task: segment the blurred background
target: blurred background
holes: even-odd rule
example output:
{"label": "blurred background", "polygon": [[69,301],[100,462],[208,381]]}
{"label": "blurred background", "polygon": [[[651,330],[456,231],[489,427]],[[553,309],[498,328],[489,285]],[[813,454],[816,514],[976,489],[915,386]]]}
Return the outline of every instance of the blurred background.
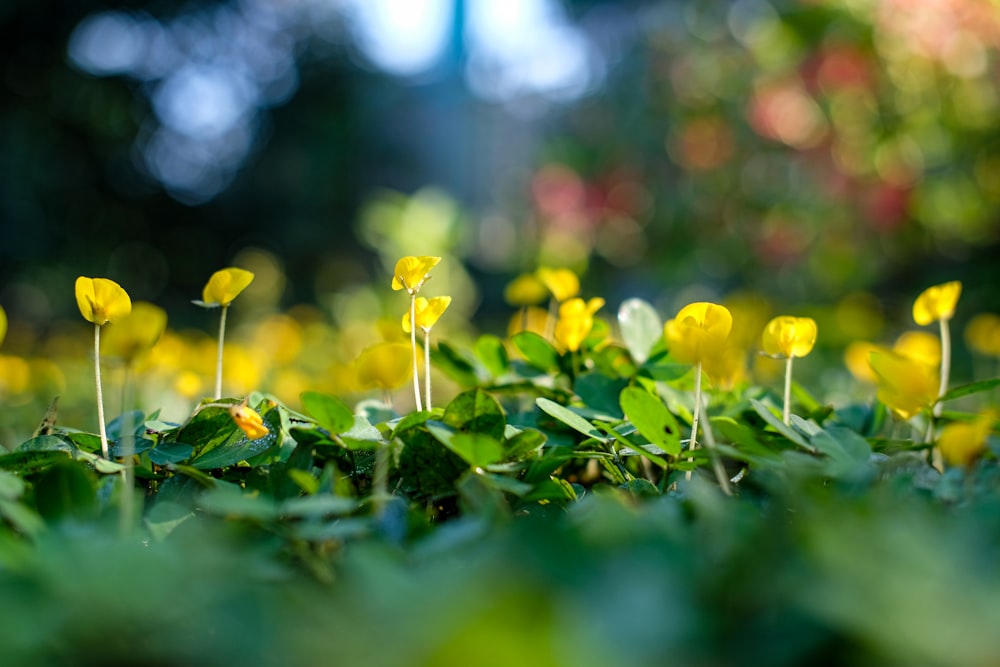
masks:
{"label": "blurred background", "polygon": [[[851,339],[890,340],[908,326],[911,300],[926,286],[958,278],[965,284],[957,325],[981,311],[999,311],[997,252],[1000,235],[1000,3],[990,0],[503,0],[229,0],[217,2],[54,0],[7,0],[0,5],[0,302],[11,319],[0,362],[3,402],[38,421],[51,395],[92,400],[87,356],[92,336],[76,310],[72,286],[76,275],[111,277],[133,297],[166,309],[170,328],[151,362],[184,405],[207,387],[216,316],[191,305],[212,272],[230,264],[253,270],[258,278],[233,309],[231,393],[265,388],[293,401],[302,386],[348,391],[347,370],[360,349],[379,337],[378,319],[398,320],[406,300],[388,289],[394,261],[404,254],[442,255],[428,293],[455,297],[440,331],[459,339],[479,330],[503,334],[511,313],[502,289],[514,276],[542,265],[570,267],[582,276],[584,295],[608,299],[601,316],[611,319],[624,297],[645,297],[667,318],[693,299],[730,299],[757,313],[813,315],[820,323],[820,346],[839,354]],[[974,357],[959,352],[958,372],[975,377]],[[148,374],[137,390],[159,398],[162,388]]]}

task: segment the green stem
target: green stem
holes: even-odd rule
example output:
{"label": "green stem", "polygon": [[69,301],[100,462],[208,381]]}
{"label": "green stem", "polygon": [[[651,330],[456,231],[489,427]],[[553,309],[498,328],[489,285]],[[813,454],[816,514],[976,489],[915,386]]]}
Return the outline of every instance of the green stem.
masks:
{"label": "green stem", "polygon": [[[701,403],[702,365],[700,360],[695,367],[695,388],[694,386],[695,402],[692,423],[692,429],[689,444],[689,451],[694,451],[697,447],[697,437],[701,408]],[[688,470],[685,476],[686,480],[690,480],[692,476],[692,471]],[[689,457],[687,462],[693,462],[693,457]]]}
{"label": "green stem", "polygon": [[384,505],[387,494],[388,460],[388,446],[384,444],[380,444],[376,449],[375,456],[375,467],[373,477],[373,484],[374,508],[377,516],[381,516],[384,509]]}
{"label": "green stem", "polygon": [[223,364],[224,342],[228,305],[222,305],[221,310],[218,340],[217,358],[216,369],[215,398],[217,400],[222,397]]}
{"label": "green stem", "polygon": [[420,392],[418,353],[416,338],[415,302],[416,297],[414,292],[410,293],[410,322],[411,346],[413,357],[413,380],[415,403],[415,408],[417,412],[422,411],[422,404]]}
{"label": "green stem", "polygon": [[98,416],[102,450],[102,454],[105,459],[109,459],[109,449],[105,422],[105,418],[103,402],[103,396],[100,367],[100,335],[101,325],[95,324],[94,348],[95,354],[95,373]]}
{"label": "green stem", "polygon": [[[947,319],[939,320],[940,327],[941,349],[940,384],[938,398],[942,397],[947,392],[949,381],[951,358],[951,341],[949,325]],[[942,413],[944,404],[939,401],[934,405],[933,412],[934,417],[939,417]]]}
{"label": "green stem", "polygon": [[425,407],[429,412],[432,408],[431,398],[430,353],[430,329],[424,329],[424,369],[425,391]]}
{"label": "green stem", "polygon": [[790,425],[791,386],[792,382],[792,370],[794,357],[790,355],[786,361],[786,366],[784,390],[783,420],[785,425]]}
{"label": "green stem", "polygon": [[703,425],[703,429],[705,437],[706,447],[709,451],[710,457],[712,461],[713,469],[719,485],[725,495],[733,495],[724,469],[715,449],[715,445],[714,434],[711,427],[710,420],[706,418]]}

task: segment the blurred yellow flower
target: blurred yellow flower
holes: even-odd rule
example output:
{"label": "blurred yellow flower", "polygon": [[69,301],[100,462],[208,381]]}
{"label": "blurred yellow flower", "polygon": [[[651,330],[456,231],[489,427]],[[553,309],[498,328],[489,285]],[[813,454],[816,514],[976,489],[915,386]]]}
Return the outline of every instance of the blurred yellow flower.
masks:
{"label": "blurred yellow flower", "polygon": [[855,341],[848,345],[844,354],[845,365],[856,380],[872,384],[877,383],[877,377],[872,369],[870,362],[870,355],[872,351],[887,352],[887,348],[867,341]]}
{"label": "blurred yellow flower", "polygon": [[997,417],[992,411],[988,411],[971,422],[953,422],[943,428],[939,437],[938,446],[946,463],[953,466],[968,466],[973,463],[986,448],[986,442],[993,429]]}
{"label": "blurred yellow flower", "polygon": [[783,358],[804,357],[810,353],[815,343],[817,335],[817,326],[814,319],[806,317],[779,316],[770,320],[766,325],[762,335],[762,344],[763,350],[766,354]]}
{"label": "blurred yellow flower", "polygon": [[904,419],[909,419],[924,409],[930,407],[937,401],[938,393],[939,376],[936,368],[912,360],[895,352],[878,350],[870,353],[870,365],[876,376],[878,385],[877,398],[884,404]]}
{"label": "blurred yellow flower", "polygon": [[974,351],[985,356],[1000,357],[1000,315],[992,313],[981,313],[971,319],[965,329],[965,339],[970,348]]}
{"label": "blurred yellow flower", "polygon": [[142,352],[152,349],[164,332],[167,324],[167,313],[160,307],[144,301],[132,303],[131,313],[117,322],[106,330],[102,342],[105,351],[111,355],[127,361],[132,361]]}
{"label": "blurred yellow flower", "polygon": [[941,362],[942,350],[941,342],[939,337],[924,331],[910,331],[902,334],[896,341],[893,347],[893,351],[917,362],[936,368]]}
{"label": "blurred yellow flower", "polygon": [[[422,330],[426,333],[431,329],[450,304],[453,299],[449,296],[427,298],[421,297],[417,297],[415,301],[415,317],[418,328]],[[402,328],[406,333],[410,333],[411,329],[410,318],[410,313],[408,312],[402,317]]]}
{"label": "blurred yellow flower", "polygon": [[0,343],[1,345],[7,333],[8,323],[7,316],[5,310],[0,306]]}
{"label": "blurred yellow flower", "polygon": [[128,293],[117,283],[107,278],[92,278],[80,276],[75,281],[75,293],[78,306],[83,317],[88,321],[100,326],[112,321],[120,320],[131,312],[132,306]]}
{"label": "blurred yellow flower", "polygon": [[530,331],[542,336],[545,335],[550,316],[548,311],[539,307],[529,306],[519,311],[512,316],[508,324],[508,336],[511,336],[522,331]]}
{"label": "blurred yellow flower", "polygon": [[913,307],[913,318],[918,325],[927,325],[939,320],[948,320],[952,318],[962,289],[961,281],[952,281],[940,285],[929,287],[916,298]]}
{"label": "blurred yellow flower", "polygon": [[269,429],[263,424],[263,420],[260,414],[248,406],[245,400],[243,403],[230,406],[229,413],[236,424],[246,435],[250,440],[257,440],[269,434]]}
{"label": "blurred yellow flower", "polygon": [[664,335],[670,352],[676,360],[682,363],[698,364],[709,356],[720,354],[723,350],[732,327],[732,317],[728,309],[721,305],[705,302],[696,302],[688,305],[681,309],[675,318],[668,321],[664,326]]}
{"label": "blurred yellow flower", "polygon": [[228,307],[236,297],[248,287],[254,278],[254,273],[240,268],[230,267],[215,272],[210,278],[203,289],[203,299],[201,305],[209,307]]}
{"label": "blurred yellow flower", "polygon": [[417,293],[428,278],[428,272],[441,261],[441,257],[427,256],[408,256],[402,258],[396,263],[392,283],[392,289],[396,291],[404,289],[412,295]]}
{"label": "blurred yellow flower", "polygon": [[355,368],[358,384],[363,388],[379,388],[387,391],[396,390],[412,378],[411,349],[407,344],[401,343],[383,342],[364,349],[360,354],[355,363]]}
{"label": "blurred yellow flower", "polygon": [[740,346],[728,344],[718,353],[703,358],[703,369],[718,389],[731,390],[746,376],[747,365],[746,360],[746,351]]}
{"label": "blurred yellow flower", "polygon": [[577,351],[593,326],[594,320],[593,316],[605,303],[604,299],[597,297],[593,298],[586,302],[581,298],[570,298],[559,306],[559,317],[554,330],[554,336],[557,343],[567,350],[573,352]]}
{"label": "blurred yellow flower", "polygon": [[507,303],[514,306],[527,306],[536,305],[544,302],[548,294],[547,286],[534,274],[521,274],[509,283],[504,290],[504,298]]}
{"label": "blurred yellow flower", "polygon": [[580,285],[578,276],[572,271],[566,268],[561,268],[555,269],[547,267],[540,267],[536,273],[538,278],[550,292],[557,302],[562,302],[574,297],[579,293]]}

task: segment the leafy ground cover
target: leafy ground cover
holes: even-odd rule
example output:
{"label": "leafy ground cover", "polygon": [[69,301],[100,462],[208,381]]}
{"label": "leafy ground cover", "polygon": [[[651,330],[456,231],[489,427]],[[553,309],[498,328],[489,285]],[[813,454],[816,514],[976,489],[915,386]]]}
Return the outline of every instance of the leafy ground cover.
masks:
{"label": "leafy ground cover", "polygon": [[[834,407],[793,381],[792,361],[809,354],[817,327],[803,318],[777,318],[755,345],[782,359],[785,387],[752,383],[745,367],[749,350],[731,347],[732,313],[718,304],[692,304],[664,324],[650,305],[631,299],[618,310],[615,334],[597,315],[604,301],[583,299],[549,274],[544,296],[561,303],[536,331],[526,326],[505,340],[486,333],[466,349],[445,342],[419,347],[449,304],[418,296],[436,257],[401,260],[392,284],[411,298],[403,324],[411,341],[376,348],[363,363],[372,383],[388,393],[411,382],[419,410],[400,414],[389,400],[365,400],[352,407],[329,393],[305,392],[295,409],[271,395],[205,398],[180,424],[137,410],[118,415],[94,434],[44,421],[34,435],[0,456],[0,659],[4,665],[108,664],[179,665],[251,664],[454,665],[760,664],[993,665],[999,655],[1000,583],[995,565],[1000,543],[1000,474],[994,416],[987,408],[999,379],[948,386],[949,323],[962,287],[936,286],[916,299],[914,317],[941,326],[937,347],[874,348],[866,357],[878,383],[878,397]],[[125,310],[122,292],[86,279],[76,287],[83,317],[94,323],[100,413],[100,330]],[[233,272],[209,282],[202,304],[221,306],[219,371],[226,311],[253,277]],[[434,405],[426,369],[432,364],[460,389],[440,406]]]}

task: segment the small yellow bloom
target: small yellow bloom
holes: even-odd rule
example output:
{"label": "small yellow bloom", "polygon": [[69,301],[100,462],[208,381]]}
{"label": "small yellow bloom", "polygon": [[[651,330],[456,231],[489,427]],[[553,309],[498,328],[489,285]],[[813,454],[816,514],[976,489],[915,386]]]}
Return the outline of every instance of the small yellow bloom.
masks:
{"label": "small yellow bloom", "polygon": [[985,356],[1000,357],[1000,315],[992,313],[981,313],[971,319],[965,329],[965,338],[967,343],[972,350]]}
{"label": "small yellow bloom", "polygon": [[78,306],[81,313],[85,319],[99,326],[125,317],[131,312],[132,304],[128,294],[119,284],[109,279],[81,277],[76,278],[75,293]]}
{"label": "small yellow bloom", "polygon": [[918,325],[927,325],[935,321],[952,319],[962,288],[961,282],[953,281],[939,285],[930,287],[920,294],[913,304],[913,318]]}
{"label": "small yellow bloom", "polygon": [[893,347],[893,351],[914,361],[933,367],[939,366],[942,355],[942,346],[939,336],[923,331],[910,331],[903,334],[897,339]]}
{"label": "small yellow bloom", "polygon": [[243,403],[230,406],[229,413],[236,424],[246,435],[250,440],[257,440],[269,434],[269,429],[263,425],[263,420],[260,414],[248,406],[245,401]]}
{"label": "small yellow bloom", "polygon": [[410,346],[404,343],[383,342],[364,349],[360,354],[355,363],[355,368],[358,384],[363,388],[378,388],[388,391],[397,389],[409,381],[412,376],[412,354]]}
{"label": "small yellow bloom", "polygon": [[504,298],[507,303],[514,306],[528,306],[540,304],[545,300],[548,294],[547,287],[535,274],[521,274],[508,284],[504,291]]}
{"label": "small yellow bloom", "polygon": [[945,462],[953,466],[968,466],[973,463],[986,448],[987,439],[991,433],[997,416],[989,410],[970,423],[960,422],[953,422],[943,428],[939,437],[938,445]]}
{"label": "small yellow bloom", "polygon": [[862,382],[876,384],[878,379],[871,367],[870,360],[870,355],[872,351],[887,352],[887,348],[867,341],[856,341],[849,344],[845,350],[844,357],[845,364],[854,378]]}
{"label": "small yellow bloom", "polygon": [[231,267],[214,272],[203,289],[203,296],[202,305],[212,307],[217,306],[228,307],[236,297],[250,285],[254,278],[254,273],[240,268]]}
{"label": "small yellow bloom", "polygon": [[[453,299],[449,296],[439,297],[428,299],[421,297],[417,297],[414,302],[415,316],[418,328],[422,330],[426,333],[431,329],[450,304]],[[408,310],[402,319],[402,328],[406,333],[410,333],[411,329],[410,318],[410,313]]]}
{"label": "small yellow bloom", "polygon": [[604,299],[596,297],[586,302],[581,298],[573,298],[561,303],[559,310],[559,317],[553,333],[556,342],[569,351],[577,351],[593,327],[594,320],[593,316],[605,303]]}
{"label": "small yellow bloom", "polygon": [[817,324],[812,318],[805,317],[779,316],[770,320],[765,327],[762,337],[762,344],[763,350],[766,354],[783,358],[804,357],[810,353],[815,343],[817,335]]}
{"label": "small yellow bloom", "polygon": [[428,278],[428,272],[441,261],[441,257],[425,256],[408,256],[402,258],[396,263],[392,283],[392,289],[397,291],[403,289],[412,294],[416,294]]}
{"label": "small yellow bloom", "polygon": [[1,345],[7,333],[8,325],[8,321],[6,313],[4,309],[0,306],[0,343]]}
{"label": "small yellow bloom", "polygon": [[728,309],[721,305],[705,302],[696,302],[688,305],[681,309],[675,318],[668,321],[664,326],[664,335],[670,352],[676,360],[682,363],[698,363],[710,356],[720,354],[724,348],[732,326],[732,317]]}
{"label": "small yellow bloom", "polygon": [[732,344],[726,344],[723,349],[716,354],[708,356],[703,359],[703,369],[718,389],[731,390],[741,381],[745,378],[747,369],[746,352],[743,348]]}
{"label": "small yellow bloom", "polygon": [[925,408],[929,408],[937,401],[939,388],[939,374],[935,367],[915,361],[897,353],[889,351],[872,351],[870,355],[870,365],[876,376],[878,385],[877,398],[904,419],[909,419]]}
{"label": "small yellow bloom", "polygon": [[562,302],[574,297],[579,293],[580,287],[579,278],[574,272],[569,269],[563,268],[555,269],[546,267],[542,267],[537,270],[536,274],[538,278],[550,292],[557,302]]}
{"label": "small yellow bloom", "polygon": [[161,337],[167,325],[167,314],[162,308],[150,303],[141,301],[133,303],[131,313],[108,328],[102,339],[103,348],[111,355],[127,360],[132,360],[142,352],[151,349]]}

